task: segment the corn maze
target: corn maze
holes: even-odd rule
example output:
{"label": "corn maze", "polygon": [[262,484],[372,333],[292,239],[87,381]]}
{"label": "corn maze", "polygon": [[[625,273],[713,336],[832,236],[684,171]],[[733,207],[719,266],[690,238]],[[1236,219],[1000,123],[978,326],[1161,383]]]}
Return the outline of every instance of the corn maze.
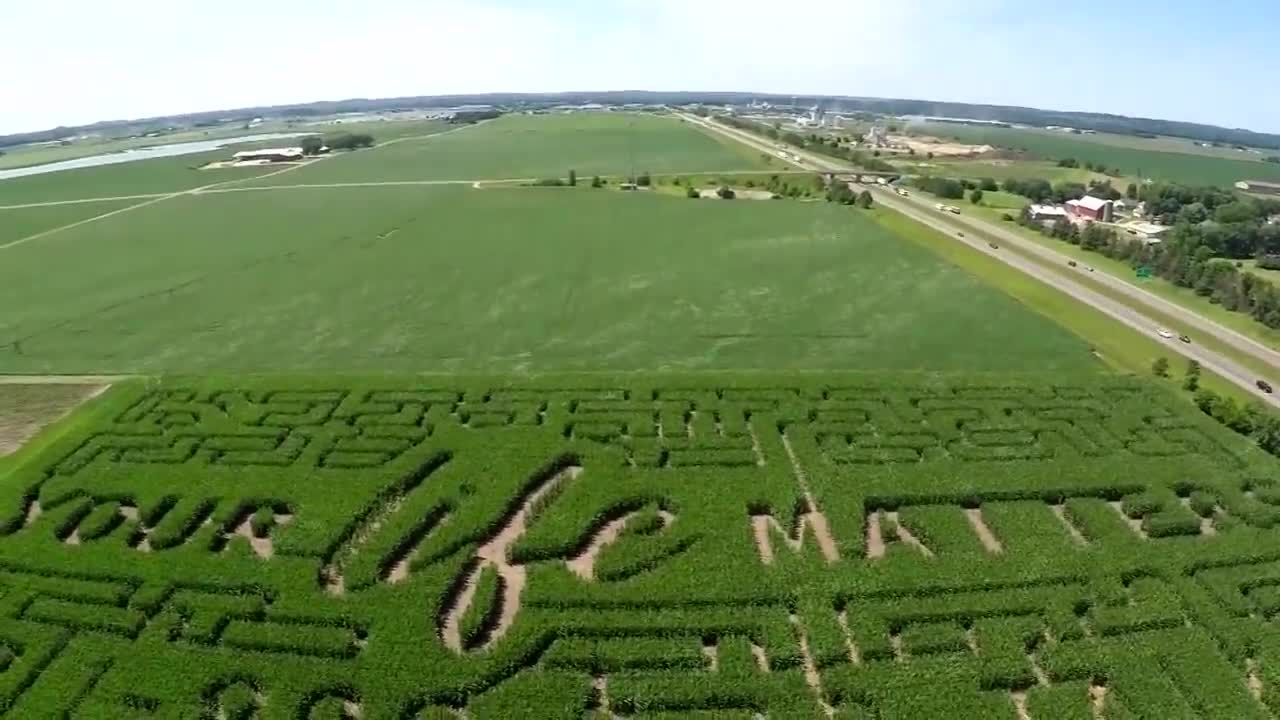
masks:
{"label": "corn maze", "polygon": [[1280,473],[1275,463],[1156,387],[1122,377],[1008,378],[811,374],[755,375],[590,375],[513,379],[457,377],[170,381],[119,385],[85,411],[95,418],[0,481],[0,709],[11,718],[528,718],[1268,718],[1280,709]]}

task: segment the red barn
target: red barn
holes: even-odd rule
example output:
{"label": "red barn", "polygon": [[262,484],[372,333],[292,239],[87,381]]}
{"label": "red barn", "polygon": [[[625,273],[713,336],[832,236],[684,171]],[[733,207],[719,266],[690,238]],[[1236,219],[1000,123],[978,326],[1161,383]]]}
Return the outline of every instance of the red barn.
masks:
{"label": "red barn", "polygon": [[1107,222],[1111,221],[1113,214],[1113,202],[1090,196],[1086,196],[1079,200],[1070,200],[1066,203],[1068,212],[1077,217],[1086,220]]}

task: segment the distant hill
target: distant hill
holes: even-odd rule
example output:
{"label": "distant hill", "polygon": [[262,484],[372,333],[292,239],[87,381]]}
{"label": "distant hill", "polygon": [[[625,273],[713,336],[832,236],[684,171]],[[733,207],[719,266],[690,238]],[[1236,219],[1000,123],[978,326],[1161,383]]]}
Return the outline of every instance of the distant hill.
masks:
{"label": "distant hill", "polygon": [[600,103],[613,104],[741,104],[758,101],[782,104],[821,105],[831,110],[902,115],[922,115],[991,120],[1032,125],[1056,125],[1116,133],[1142,135],[1168,135],[1209,142],[1280,149],[1280,135],[1194,123],[1106,114],[1045,110],[1033,108],[919,100],[830,96],[800,96],[731,92],[602,91],[540,94],[498,93],[345,100],[203,112],[142,119],[109,121],[74,127],[59,127],[43,131],[0,136],[0,147],[63,139],[87,132],[117,133],[176,126],[195,126],[263,117],[316,116],[344,113],[425,109],[477,104],[524,108],[560,104]]}

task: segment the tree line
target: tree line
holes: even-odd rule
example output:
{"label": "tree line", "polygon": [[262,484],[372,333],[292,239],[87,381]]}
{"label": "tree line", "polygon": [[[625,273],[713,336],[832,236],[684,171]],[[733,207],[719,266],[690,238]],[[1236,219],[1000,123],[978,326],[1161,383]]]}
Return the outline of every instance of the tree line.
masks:
{"label": "tree line", "polygon": [[132,128],[190,125],[196,123],[220,123],[230,119],[247,121],[256,117],[279,118],[456,107],[467,105],[485,105],[523,110],[556,105],[595,102],[605,104],[635,103],[652,106],[705,104],[711,106],[742,105],[761,100],[786,106],[798,102],[806,105],[821,104],[829,110],[867,115],[916,115],[969,118],[1042,126],[1055,125],[1148,137],[1165,135],[1226,144],[1280,149],[1280,135],[1192,123],[1110,115],[923,100],[818,96],[801,97],[735,92],[685,92],[609,91],[605,92],[523,93],[500,93],[345,100],[256,107],[157,117],[141,120],[100,122],[95,124],[0,136],[0,147],[68,138],[91,131],[115,136]]}
{"label": "tree line", "polygon": [[1123,172],[1118,168],[1109,168],[1104,164],[1100,162],[1096,163],[1089,161],[1082,163],[1074,157],[1060,159],[1057,163],[1058,167],[1073,169],[1082,167],[1089,171],[1116,177],[1122,176]]}
{"label": "tree line", "polygon": [[872,172],[896,172],[897,168],[889,163],[863,151],[841,142],[839,138],[825,138],[816,134],[804,135],[790,131],[784,131],[776,125],[769,125],[732,116],[718,117],[720,122],[738,129],[758,134],[809,151],[848,162],[856,167]]}
{"label": "tree line", "polygon": [[[1200,387],[1202,368],[1198,361],[1191,359],[1188,363],[1181,386],[1183,390],[1194,394],[1193,401],[1200,410],[1231,430],[1250,439],[1265,451],[1273,455],[1280,456],[1280,417],[1253,399],[1241,405],[1231,398],[1222,396],[1206,388]],[[1152,372],[1157,378],[1170,379],[1170,363],[1166,357],[1159,357],[1152,363]]]}
{"label": "tree line", "polygon": [[342,133],[323,137],[313,136],[303,137],[300,144],[305,155],[319,155],[325,146],[330,150],[352,150],[371,147],[376,143],[372,135],[361,133]]}
{"label": "tree line", "polygon": [[912,183],[915,187],[944,199],[964,199],[966,191],[970,191],[970,199],[975,196],[971,193],[976,193],[977,200],[972,200],[975,204],[979,203],[983,197],[981,193],[997,191],[999,187],[993,178],[984,178],[975,180],[948,178],[928,176],[921,176],[914,179]]}
{"label": "tree line", "polygon": [[827,189],[826,198],[827,202],[834,202],[850,206],[854,206],[864,209],[870,209],[874,203],[873,197],[867,189],[857,193],[850,187],[849,183],[836,180],[830,183]]}

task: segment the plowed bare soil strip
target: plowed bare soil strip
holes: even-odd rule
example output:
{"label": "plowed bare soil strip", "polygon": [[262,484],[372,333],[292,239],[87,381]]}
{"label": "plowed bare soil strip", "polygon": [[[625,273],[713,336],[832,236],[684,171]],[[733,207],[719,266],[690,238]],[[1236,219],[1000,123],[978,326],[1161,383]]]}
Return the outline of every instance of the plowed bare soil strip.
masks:
{"label": "plowed bare soil strip", "polygon": [[0,457],[15,452],[40,430],[65,416],[81,404],[99,395],[110,386],[103,384],[87,385],[65,384],[20,384],[6,383],[0,385]]}

